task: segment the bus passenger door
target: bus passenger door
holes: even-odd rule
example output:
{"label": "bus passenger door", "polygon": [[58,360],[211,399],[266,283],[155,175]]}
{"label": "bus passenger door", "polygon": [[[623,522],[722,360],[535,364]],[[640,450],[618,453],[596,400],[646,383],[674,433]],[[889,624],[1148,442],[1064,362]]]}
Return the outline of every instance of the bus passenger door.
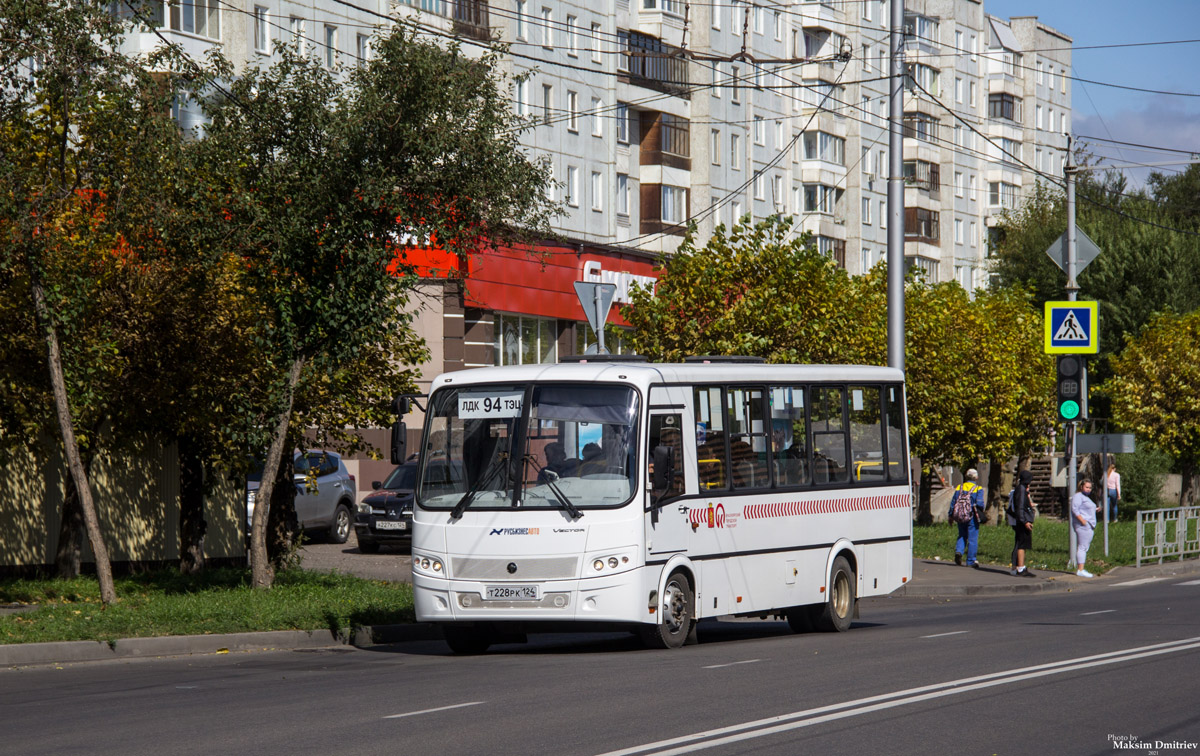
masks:
{"label": "bus passenger door", "polygon": [[[688,443],[685,435],[686,393],[678,388],[671,389],[656,387],[651,390],[650,399],[649,432],[646,476],[645,523],[649,557],[667,558],[672,554],[686,552],[690,530],[689,508],[696,500],[682,498],[686,491],[685,472],[694,462],[694,445]],[[663,467],[666,462],[668,469],[655,470],[655,464]]]}

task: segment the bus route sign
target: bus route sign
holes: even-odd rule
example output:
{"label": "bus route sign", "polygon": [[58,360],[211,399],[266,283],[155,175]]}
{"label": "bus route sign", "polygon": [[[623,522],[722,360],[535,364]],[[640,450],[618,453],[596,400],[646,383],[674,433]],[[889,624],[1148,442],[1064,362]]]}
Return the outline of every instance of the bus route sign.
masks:
{"label": "bus route sign", "polygon": [[1093,354],[1099,351],[1098,302],[1074,301],[1045,302],[1044,327],[1044,351],[1048,354]]}

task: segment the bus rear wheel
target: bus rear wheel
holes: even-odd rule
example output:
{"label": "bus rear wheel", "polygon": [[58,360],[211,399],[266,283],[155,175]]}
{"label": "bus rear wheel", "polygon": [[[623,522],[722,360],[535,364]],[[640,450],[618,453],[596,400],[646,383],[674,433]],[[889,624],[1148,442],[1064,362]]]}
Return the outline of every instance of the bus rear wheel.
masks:
{"label": "bus rear wheel", "polygon": [[682,572],[675,572],[668,578],[661,602],[658,608],[659,620],[657,624],[641,626],[640,631],[643,642],[648,648],[667,649],[679,648],[690,640],[695,641],[694,633],[696,621],[693,591],[687,578]]}
{"label": "bus rear wheel", "polygon": [[855,575],[848,562],[844,557],[838,556],[834,561],[831,569],[826,600],[823,604],[819,605],[814,617],[814,626],[822,632],[844,632],[851,627],[857,599],[855,587],[856,583]]}

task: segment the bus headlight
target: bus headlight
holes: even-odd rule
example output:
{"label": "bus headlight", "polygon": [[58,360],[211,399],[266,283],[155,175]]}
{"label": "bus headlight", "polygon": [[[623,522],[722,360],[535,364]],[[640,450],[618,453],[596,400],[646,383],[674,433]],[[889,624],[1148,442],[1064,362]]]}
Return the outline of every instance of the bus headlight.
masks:
{"label": "bus headlight", "polygon": [[425,555],[413,554],[412,561],[413,571],[434,576],[441,576],[444,572],[444,566],[441,560],[435,557],[430,557]]}
{"label": "bus headlight", "polygon": [[631,569],[638,565],[633,550],[624,552],[595,554],[588,557],[593,570],[592,576],[598,573],[606,575]]}

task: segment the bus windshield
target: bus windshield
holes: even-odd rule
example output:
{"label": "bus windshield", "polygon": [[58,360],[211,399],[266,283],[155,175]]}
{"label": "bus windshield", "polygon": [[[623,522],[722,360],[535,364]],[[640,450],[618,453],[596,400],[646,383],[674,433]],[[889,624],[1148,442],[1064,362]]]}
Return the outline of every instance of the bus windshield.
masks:
{"label": "bus windshield", "polygon": [[465,509],[530,508],[562,508],[575,517],[587,508],[624,506],[632,497],[636,487],[638,395],[631,387],[594,384],[491,385],[442,388],[431,397],[422,456],[422,474],[417,495],[418,505],[428,509],[449,509],[459,516]]}

